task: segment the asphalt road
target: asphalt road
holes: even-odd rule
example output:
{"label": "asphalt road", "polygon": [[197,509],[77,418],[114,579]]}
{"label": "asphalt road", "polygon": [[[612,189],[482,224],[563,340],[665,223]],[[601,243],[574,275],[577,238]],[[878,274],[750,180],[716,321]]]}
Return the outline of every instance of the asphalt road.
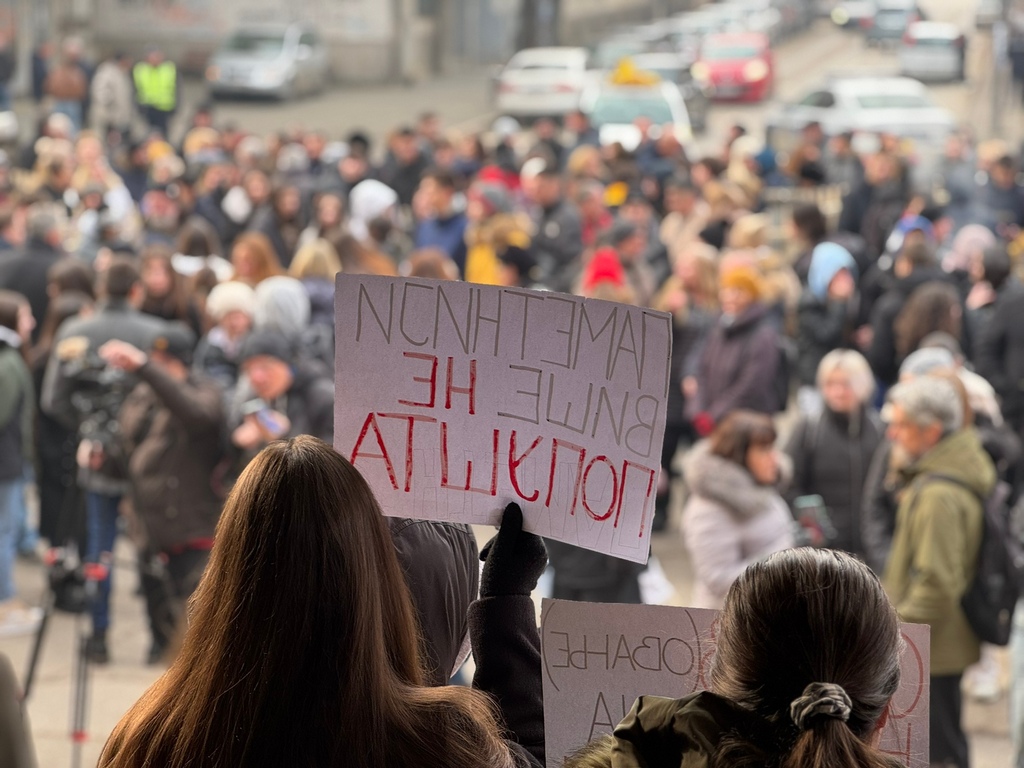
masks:
{"label": "asphalt road", "polygon": [[[283,129],[296,124],[321,128],[337,138],[358,127],[380,137],[397,125],[412,122],[421,110],[436,110],[449,128],[478,129],[494,118],[485,72],[419,84],[416,88],[402,86],[337,90],[312,99],[286,103],[228,102],[217,105],[218,120],[231,121],[255,133]],[[107,734],[125,711],[158,675],[160,670],[143,664],[149,642],[141,599],[135,595],[134,553],[123,543],[118,552],[110,643],[113,663],[93,673],[90,700],[89,737],[84,745],[82,766],[94,765]],[[51,624],[29,709],[41,768],[57,768],[70,765],[69,712],[76,626],[72,618],[59,613]],[[781,46],[777,52],[778,97],[790,98],[813,86],[830,71],[860,69],[876,72],[895,72],[896,56],[865,48],[858,36],[840,32],[823,21],[808,33]],[[968,83],[934,88],[937,99],[984,135],[988,117],[986,96],[989,81],[983,64],[989,42],[983,37],[973,41]],[[967,713],[975,765],[984,768],[1010,765],[1005,696],[992,706],[969,705]],[[654,549],[676,590],[674,603],[685,604],[690,594],[692,576],[677,533],[668,531],[655,539]],[[718,105],[713,111],[705,148],[717,147],[725,128],[735,122],[742,122],[754,133],[774,106],[770,105]],[[41,567],[18,563],[17,578],[21,594],[31,601],[41,600],[44,584]],[[0,650],[10,655],[19,669],[27,662],[31,645],[29,638],[2,638]],[[932,0],[939,15],[958,6],[963,16],[963,4],[946,0]],[[192,103],[203,97],[198,84],[187,84],[187,99]],[[1020,117],[1006,124],[1020,125]]]}

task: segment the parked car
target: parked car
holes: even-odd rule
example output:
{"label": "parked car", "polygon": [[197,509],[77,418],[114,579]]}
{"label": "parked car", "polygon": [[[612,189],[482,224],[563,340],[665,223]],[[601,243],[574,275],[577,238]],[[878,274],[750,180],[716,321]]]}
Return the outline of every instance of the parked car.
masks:
{"label": "parked car", "polygon": [[858,30],[866,28],[868,24],[872,22],[876,11],[876,0],[841,0],[832,10],[830,16],[833,22],[839,27]]}
{"label": "parked car", "polygon": [[496,109],[502,114],[517,117],[561,116],[576,109],[586,80],[587,62],[587,50],[581,47],[548,47],[527,49],[517,52],[502,70],[497,87]]}
{"label": "parked car", "polygon": [[692,65],[682,56],[674,53],[646,53],[632,57],[633,64],[640,70],[655,73],[664,80],[675,84],[679,89],[685,103],[691,126],[695,133],[703,133],[707,127],[707,121],[711,103],[711,87],[704,82],[697,80],[691,72]]}
{"label": "parked car", "polygon": [[630,58],[635,55],[647,52],[652,48],[650,42],[642,37],[626,33],[622,33],[598,42],[590,52],[587,65],[588,69],[603,73],[615,69],[623,59]]}
{"label": "parked car", "polygon": [[869,46],[895,45],[902,39],[910,25],[918,21],[924,20],[923,14],[913,0],[878,0],[876,11],[872,19],[864,24],[866,41]]}
{"label": "parked car", "polygon": [[674,43],[675,50],[692,61],[696,60],[699,54],[702,43],[707,36],[724,31],[734,22],[719,10],[713,10],[721,6],[707,5],[698,10],[675,16],[671,20],[674,29],[672,38]]}
{"label": "parked car", "polygon": [[772,43],[780,42],[787,34],[780,9],[774,6],[771,0],[729,0],[716,6],[723,12],[728,11],[728,15],[736,22],[724,31],[735,32],[753,32],[765,34]]}
{"label": "parked car", "polygon": [[327,49],[317,32],[309,25],[298,23],[284,24],[247,24],[235,30],[215,51],[206,70],[206,80],[211,96],[218,97],[232,95],[255,95],[286,99],[323,90],[330,75],[330,63]]}
{"label": "parked car", "polygon": [[721,99],[751,101],[760,101],[770,97],[774,88],[774,75],[773,58],[768,37],[761,33],[721,33],[707,37],[702,47],[700,57],[691,70],[696,78],[710,85],[713,89],[713,97],[717,100]]}
{"label": "parked car", "polygon": [[579,107],[587,115],[592,126],[598,130],[601,145],[620,144],[629,152],[639,147],[642,135],[636,124],[641,118],[650,121],[653,133],[669,127],[682,144],[692,139],[692,131],[685,103],[678,87],[649,73],[641,72],[630,63],[586,88]]}
{"label": "parked car", "polygon": [[961,81],[965,79],[966,61],[966,37],[954,24],[935,22],[916,22],[909,27],[902,40],[899,51],[901,74],[921,80],[946,81]]}
{"label": "parked car", "polygon": [[980,28],[991,27],[1002,18],[1003,4],[1003,0],[977,0],[977,4],[975,8],[975,25]]}
{"label": "parked car", "polygon": [[948,138],[956,129],[956,121],[952,113],[935,105],[926,86],[918,80],[904,77],[846,77],[833,79],[806,94],[800,99],[784,106],[766,121],[767,144],[777,150],[788,149],[787,145],[808,123],[817,122],[828,137],[848,132],[864,138],[883,133],[892,134],[902,139],[908,155],[916,158],[918,175],[923,176],[941,154]]}

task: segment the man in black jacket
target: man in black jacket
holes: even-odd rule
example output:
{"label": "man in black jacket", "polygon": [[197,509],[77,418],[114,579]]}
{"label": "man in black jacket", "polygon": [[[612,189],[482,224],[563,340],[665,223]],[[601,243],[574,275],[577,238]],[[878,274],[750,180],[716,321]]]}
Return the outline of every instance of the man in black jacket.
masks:
{"label": "man in black jacket", "polygon": [[532,242],[532,251],[537,258],[541,272],[540,282],[556,291],[569,291],[579,271],[582,248],[582,226],[578,210],[565,199],[562,177],[556,165],[538,158],[527,163],[538,163],[535,168],[524,168],[525,189],[530,199],[537,207],[534,219],[536,233]]}
{"label": "man in black jacket", "polygon": [[175,322],[156,338],[149,354],[125,342],[113,340],[100,347],[99,354],[112,368],[135,374],[140,381],[120,410],[119,422],[135,514],[143,529],[146,555],[139,558],[152,635],[149,663],[159,662],[178,630],[186,601],[195,589],[208,560],[221,507],[211,479],[223,452],[225,419],[222,394],[216,382],[190,370],[196,339],[190,328]]}
{"label": "man in black jacket", "polygon": [[978,340],[975,361],[978,373],[991,383],[1002,400],[1003,415],[1019,434],[1024,433],[1024,287],[1018,281],[1010,279],[998,291],[989,323],[984,327]]}
{"label": "man in black jacket", "polygon": [[35,206],[28,214],[28,239],[21,252],[0,262],[0,287],[20,293],[28,300],[36,324],[32,341],[36,341],[49,304],[49,296],[47,292],[47,273],[50,267],[66,255],[61,247],[61,238],[56,219],[52,213],[43,206]]}
{"label": "man in black jacket", "polygon": [[[77,430],[80,439],[78,455],[78,483],[85,491],[87,529],[85,559],[91,563],[110,562],[117,533],[120,503],[128,488],[116,427],[117,414],[135,383],[132,377],[110,371],[98,354],[98,349],[115,338],[141,349],[150,349],[154,339],[163,332],[166,323],[140,313],[134,308],[142,299],[138,270],[132,260],[116,257],[100,279],[101,304],[91,317],[71,319],[62,326],[54,342],[54,349],[44,378],[41,402],[42,409],[67,428]],[[88,650],[90,659],[99,664],[108,660],[106,634],[109,622],[110,569],[106,577],[99,584],[99,593],[91,606],[93,631]]]}

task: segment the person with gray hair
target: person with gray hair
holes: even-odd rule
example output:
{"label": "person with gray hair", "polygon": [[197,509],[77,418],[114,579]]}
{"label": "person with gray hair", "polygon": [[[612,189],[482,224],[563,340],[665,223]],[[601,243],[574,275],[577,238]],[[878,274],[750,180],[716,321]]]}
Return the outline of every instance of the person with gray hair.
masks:
{"label": "person with gray hair", "polygon": [[38,340],[41,322],[46,315],[50,298],[47,288],[47,274],[50,268],[65,256],[58,222],[51,208],[45,204],[36,204],[28,210],[28,236],[26,242],[15,256],[0,261],[0,288],[14,291],[23,295],[28,300],[36,325],[33,331],[33,343]]}
{"label": "person with gray hair", "polygon": [[901,470],[905,489],[899,501],[892,547],[882,580],[903,622],[928,624],[931,628],[930,761],[935,764],[968,768],[968,745],[961,726],[961,679],[965,670],[980,659],[980,644],[961,606],[961,600],[975,576],[983,529],[984,502],[996,484],[996,470],[973,428],[964,428],[965,398],[950,379],[925,375],[894,387],[889,397],[888,436],[896,448],[903,451],[911,463]]}
{"label": "person with gray hair", "polygon": [[847,349],[836,349],[824,355],[817,368],[817,391],[821,404],[814,412],[801,415],[786,444],[785,450],[793,462],[793,475],[788,496],[789,502],[798,507],[824,505],[836,535],[827,541],[827,546],[867,558],[861,533],[863,500],[868,468],[883,438],[884,429],[871,402],[875,384],[869,364],[859,352]]}

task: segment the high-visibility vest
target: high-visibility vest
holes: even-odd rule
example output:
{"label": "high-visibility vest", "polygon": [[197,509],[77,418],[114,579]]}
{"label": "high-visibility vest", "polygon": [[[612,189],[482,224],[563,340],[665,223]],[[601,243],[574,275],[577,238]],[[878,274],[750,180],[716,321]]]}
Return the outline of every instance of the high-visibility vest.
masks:
{"label": "high-visibility vest", "polygon": [[152,107],[161,111],[170,112],[175,109],[177,97],[176,88],[176,68],[174,62],[166,61],[156,66],[152,65],[146,62],[140,62],[134,67],[133,76],[139,104]]}

